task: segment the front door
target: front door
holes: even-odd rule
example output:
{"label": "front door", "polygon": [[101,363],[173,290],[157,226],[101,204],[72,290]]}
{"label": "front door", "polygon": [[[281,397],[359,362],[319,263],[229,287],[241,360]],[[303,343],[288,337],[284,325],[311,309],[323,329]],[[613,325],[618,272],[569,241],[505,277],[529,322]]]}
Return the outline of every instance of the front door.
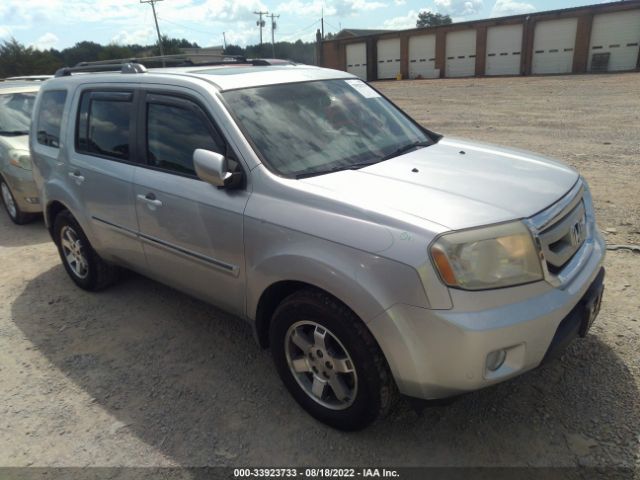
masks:
{"label": "front door", "polygon": [[[183,96],[147,92],[142,102],[143,112],[139,116],[142,126],[144,145],[139,145],[146,158],[145,165],[137,167],[134,176],[134,194],[140,234],[151,275],[166,283],[216,304],[228,311],[238,314],[243,313],[244,295],[243,214],[250,193],[244,188],[230,190],[216,187],[199,179],[194,172],[193,153],[198,147],[234,157],[232,153],[210,117],[195,99]],[[240,168],[236,162],[230,161],[236,168]]]}

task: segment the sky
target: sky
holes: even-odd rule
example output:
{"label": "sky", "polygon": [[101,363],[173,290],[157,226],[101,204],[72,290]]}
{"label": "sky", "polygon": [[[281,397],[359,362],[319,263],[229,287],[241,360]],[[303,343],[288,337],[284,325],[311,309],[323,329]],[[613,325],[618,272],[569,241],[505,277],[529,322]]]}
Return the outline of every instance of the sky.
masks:
{"label": "sky", "polygon": [[[418,12],[425,10],[450,15],[454,22],[571,7],[595,3],[600,0],[359,0],[163,0],[155,3],[161,34],[197,42],[201,47],[222,45],[226,38],[227,43],[244,45],[259,43],[256,11],[265,11],[277,15],[275,35],[276,41],[314,40],[316,30],[320,25],[321,12],[324,12],[325,32],[336,32],[343,28],[403,29],[415,27]],[[103,44],[151,44],[157,40],[151,5],[135,0],[0,0],[0,41],[13,38],[26,45],[41,49],[69,47],[80,41],[88,40]],[[266,19],[266,27],[263,31],[264,41],[271,40],[270,20]]]}

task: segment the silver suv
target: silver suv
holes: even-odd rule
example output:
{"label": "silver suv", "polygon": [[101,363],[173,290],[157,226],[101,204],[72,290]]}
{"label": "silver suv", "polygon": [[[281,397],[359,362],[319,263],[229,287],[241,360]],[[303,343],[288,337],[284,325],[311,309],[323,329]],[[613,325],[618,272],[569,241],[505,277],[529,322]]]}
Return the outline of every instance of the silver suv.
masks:
{"label": "silver suv", "polygon": [[80,74],[68,69],[43,85],[36,102],[30,146],[47,225],[69,276],[81,289],[98,290],[115,281],[119,266],[131,269],[200,298],[249,321],[261,346],[270,348],[279,374],[296,401],[315,418],[340,429],[360,429],[389,410],[397,393],[429,400],[449,397],[504,381],[538,366],[575,337],[585,335],[598,312],[603,289],[604,242],[597,230],[589,187],[577,172],[562,163],[525,152],[442,137],[420,126],[371,86],[344,72],[299,65],[256,66],[232,65],[146,70],[138,64],[124,64],[121,72]]}

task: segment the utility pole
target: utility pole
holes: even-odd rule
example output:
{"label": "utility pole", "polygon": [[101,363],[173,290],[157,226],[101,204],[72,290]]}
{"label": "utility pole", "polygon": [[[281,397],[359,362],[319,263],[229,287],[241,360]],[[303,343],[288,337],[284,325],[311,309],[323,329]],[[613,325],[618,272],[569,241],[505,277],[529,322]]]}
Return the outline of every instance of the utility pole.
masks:
{"label": "utility pole", "polygon": [[263,43],[262,30],[265,25],[265,23],[262,18],[263,16],[268,14],[268,11],[263,12],[261,11],[254,11],[253,13],[257,15],[259,15],[259,19],[256,23],[256,25],[258,25],[260,29],[260,46]]}
{"label": "utility pole", "polygon": [[153,14],[157,33],[159,46],[160,54],[162,58],[162,66],[164,67],[166,66],[165,62],[163,49],[162,40],[159,28],[158,23],[155,7],[155,3],[163,0],[138,0],[142,3],[150,3],[152,7]]}
{"label": "utility pole", "polygon": [[322,40],[324,40],[324,21],[323,8],[322,6],[321,13],[321,32]]}
{"label": "utility pole", "polygon": [[280,15],[275,15],[272,13],[271,15],[267,15],[268,18],[271,18],[271,27],[272,47],[272,58],[275,58],[275,47],[274,36],[274,32],[276,28],[275,18],[279,18]]}
{"label": "utility pole", "polygon": [[224,31],[223,33],[223,42],[224,48],[226,51],[226,36]]}

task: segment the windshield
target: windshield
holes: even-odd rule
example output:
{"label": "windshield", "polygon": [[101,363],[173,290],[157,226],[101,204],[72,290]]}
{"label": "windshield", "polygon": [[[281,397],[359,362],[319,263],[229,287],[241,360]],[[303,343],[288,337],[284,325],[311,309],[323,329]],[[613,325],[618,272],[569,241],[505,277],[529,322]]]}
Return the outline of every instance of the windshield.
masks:
{"label": "windshield", "polygon": [[351,168],[357,168],[381,161],[408,150],[412,147],[426,146],[434,143],[428,135],[388,101],[361,80],[349,79],[275,85],[243,89],[222,93],[229,107],[241,127],[250,138],[265,162],[280,174],[289,177],[297,177]]}
{"label": "windshield", "polygon": [[30,119],[34,104],[36,92],[29,92],[27,93],[22,93],[0,94],[0,134],[11,134],[15,135],[24,134],[28,134],[30,123]]}

